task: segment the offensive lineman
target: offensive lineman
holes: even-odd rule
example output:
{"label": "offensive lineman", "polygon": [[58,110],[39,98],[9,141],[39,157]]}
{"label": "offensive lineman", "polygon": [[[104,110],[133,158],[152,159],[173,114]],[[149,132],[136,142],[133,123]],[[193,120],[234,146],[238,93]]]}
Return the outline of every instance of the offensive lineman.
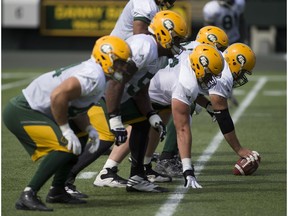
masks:
{"label": "offensive lineman", "polygon": [[[130,177],[126,187],[127,192],[128,191],[163,192],[167,190],[150,183],[146,178],[144,173],[143,160],[146,148],[146,141],[148,132],[150,127],[149,123],[160,133],[160,137],[164,138],[166,134],[166,130],[160,118],[154,111],[151,106],[148,90],[149,82],[156,72],[167,65],[167,58],[181,52],[183,48],[179,44],[186,38],[188,31],[186,21],[178,14],[172,11],[167,10],[156,13],[149,27],[150,35],[140,34],[134,35],[126,40],[131,48],[133,56],[132,59],[135,63],[135,67],[136,71],[129,71],[132,78],[125,83],[116,85],[111,82],[106,91],[105,99],[106,97],[107,112],[103,103],[102,112],[98,112],[96,106],[92,107],[89,112],[89,116],[92,124],[96,127],[99,132],[101,142],[100,147],[104,141],[107,150],[114,142],[114,136],[117,144],[125,142],[128,136],[122,121],[132,126],[132,128],[129,145],[133,159],[131,165]],[[131,115],[135,110],[141,114],[141,118],[134,118]],[[104,124],[99,119],[108,118],[109,125]],[[113,170],[107,168],[106,175]],[[110,129],[114,134],[111,135]],[[126,105],[126,109],[122,108]],[[129,122],[127,120],[134,120]]]}
{"label": "offensive lineman", "polygon": [[[151,21],[155,14],[165,7],[168,9],[171,8],[176,0],[148,0],[144,1],[140,0],[130,0],[126,5],[117,21],[115,26],[110,35],[117,36],[125,40],[131,36],[137,34],[149,34],[148,27]],[[86,198],[87,196],[76,189],[76,187],[74,184],[76,175],[82,170],[104,153],[104,149],[107,149],[107,146],[111,146],[110,142],[102,141],[100,148],[96,152],[92,154],[87,150],[84,150],[83,154],[80,155],[78,162],[74,166],[71,171],[66,182],[66,191],[74,196],[82,198]],[[127,180],[122,178],[117,175],[118,170],[114,168],[116,168],[113,164],[108,162],[107,164],[109,175],[106,175],[106,178],[110,179],[109,185],[110,183],[112,186],[121,185],[125,185],[126,187]],[[110,155],[112,159],[114,155],[122,154],[121,151],[127,151],[122,147],[114,146],[114,150]],[[127,130],[129,134],[131,128],[128,126]],[[154,172],[152,169],[149,171]]]}
{"label": "offensive lineman", "polygon": [[[91,144],[88,151],[95,152],[99,146],[99,140],[97,131],[90,123],[87,111],[92,105],[97,103],[104,93],[106,82],[106,78],[111,79],[115,79],[120,83],[130,63],[131,52],[127,43],[120,38],[113,36],[105,36],[97,40],[90,59],[79,64],[73,65],[43,74],[34,80],[24,89],[20,95],[12,98],[3,111],[3,120],[8,129],[16,136],[30,156],[34,162],[45,156],[33,177],[22,193],[15,205],[16,209],[21,210],[54,211],[44,204],[36,194],[53,175],[52,185],[46,198],[46,202],[51,203],[78,204],[86,203],[86,201],[77,198],[70,195],[64,188],[65,181],[70,170],[77,160],[77,156],[82,153],[82,147],[81,143],[86,143],[89,136]],[[80,132],[88,135],[83,138],[75,134]]]}

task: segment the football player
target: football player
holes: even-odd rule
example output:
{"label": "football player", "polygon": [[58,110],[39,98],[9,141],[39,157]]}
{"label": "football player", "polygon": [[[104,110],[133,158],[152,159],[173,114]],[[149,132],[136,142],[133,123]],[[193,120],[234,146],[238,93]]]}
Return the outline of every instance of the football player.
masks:
{"label": "football player", "polygon": [[125,40],[134,34],[141,34],[139,33],[149,34],[148,27],[151,21],[155,14],[165,7],[165,8],[169,9],[173,7],[175,0],[144,0],[146,1],[140,0],[130,0],[126,5],[117,21],[115,26],[110,35],[114,35],[120,37]]}
{"label": "football player", "polygon": [[[165,138],[166,130],[161,119],[153,109],[151,105],[148,89],[149,83],[155,73],[166,66],[168,62],[167,57],[171,57],[182,52],[183,48],[180,44],[182,40],[186,39],[188,32],[186,21],[177,13],[169,10],[165,10],[157,13],[152,20],[149,29],[151,35],[141,34],[133,35],[126,40],[130,46],[133,54],[132,59],[135,64],[134,70],[130,70],[130,77],[122,83],[117,83],[109,82],[106,90],[105,101],[100,107],[94,106],[89,111],[89,116],[92,123],[99,131],[101,144],[102,154],[115,142],[117,144],[124,143],[127,138],[127,133],[123,123],[133,126],[128,147],[130,148],[133,159],[131,165],[130,177],[126,186],[126,191],[163,192],[167,190],[149,182],[145,176],[143,164],[143,160],[146,148],[149,129],[150,125],[159,132],[161,139]],[[117,172],[111,165],[108,159],[104,167],[103,177],[107,177],[106,181],[113,181],[114,174]],[[102,122],[105,117],[108,118],[109,125]],[[119,148],[124,146],[120,144]],[[98,158],[101,154],[99,151]],[[110,130],[115,134],[111,134]],[[105,107],[106,102],[107,110]]]}
{"label": "football player", "polygon": [[[245,20],[244,16],[245,4],[245,0],[214,0],[207,3],[206,4],[203,9],[203,14],[205,25],[212,25],[217,26],[224,30],[227,34],[231,45],[232,44],[238,42],[245,42],[247,33],[246,32]],[[238,106],[239,104],[235,96],[234,97],[233,93],[229,99],[234,106]]]}
{"label": "football player", "polygon": [[[241,145],[236,134],[233,122],[229,112],[227,100],[231,95],[232,89],[243,85],[248,82],[246,74],[251,75],[256,61],[255,55],[249,46],[242,43],[236,43],[229,46],[224,52],[224,58],[227,62],[223,71],[220,79],[217,79],[217,84],[207,92],[202,90],[201,94],[196,101],[214,115],[219,125],[221,131],[227,142],[235,152],[235,153],[241,157],[251,161],[257,160],[259,154],[256,152],[242,146]],[[164,147],[165,150],[160,157],[160,159],[155,168],[158,172],[165,173],[171,175],[179,175],[179,167],[175,167],[175,160],[173,157],[177,151],[177,141],[173,124],[170,124],[167,129],[167,133],[171,134]],[[209,101],[202,95],[208,95],[210,99]]]}
{"label": "football player", "polygon": [[[87,112],[91,105],[97,103],[104,94],[106,83],[106,78],[117,82],[121,82],[130,63],[131,51],[128,45],[123,39],[113,36],[104,36],[97,40],[90,59],[79,64],[61,68],[44,74],[35,79],[24,89],[20,95],[11,99],[3,111],[3,119],[6,126],[19,140],[34,162],[44,157],[33,177],[24,190],[15,205],[16,209],[23,210],[52,211],[53,209],[46,206],[36,194],[48,180],[53,176],[52,184],[45,202],[52,203],[77,204],[87,203],[85,201],[69,195],[64,188],[65,181],[70,170],[77,160],[77,156],[82,153],[82,147],[81,143],[87,141],[86,137],[90,138],[90,144],[89,151],[93,152],[97,150],[99,146],[98,132],[91,124]],[[85,133],[85,137],[77,136],[80,132]]]}
{"label": "football player", "polygon": [[231,44],[238,42],[244,42],[246,36],[245,21],[244,16],[245,4],[245,0],[214,0],[205,4],[203,8],[203,13],[205,25],[213,25],[218,27],[222,29],[227,33],[230,43]]}
{"label": "football player", "polygon": [[[125,144],[121,146],[122,151],[116,150],[118,147],[115,146],[112,152],[109,156],[109,158],[104,166],[104,169],[99,173],[94,182],[94,185],[99,186],[119,187],[123,187],[126,185],[125,181],[120,181],[120,177],[114,173],[114,177],[112,179],[112,174],[107,176],[107,168],[113,167],[116,171],[116,168],[121,161],[129,154],[129,148],[124,149]],[[227,36],[224,31],[217,27],[213,26],[209,27],[208,26],[201,29],[198,34],[196,41],[182,43],[186,50],[191,51],[195,47],[201,43],[215,45],[221,49],[228,46],[228,40]],[[152,168],[151,163],[151,159],[154,152],[158,144],[159,139],[155,138],[156,139],[149,139],[149,142],[144,160],[145,173],[149,181],[154,182],[169,182],[173,179],[168,175],[162,175],[156,172]],[[174,63],[173,62],[170,65],[172,68]],[[118,179],[118,181],[112,180],[113,179]],[[182,168],[181,170],[181,176],[182,174]]]}
{"label": "football player", "polygon": [[[117,21],[115,26],[113,30],[110,35],[118,36],[125,40],[134,34],[149,34],[148,27],[152,19],[155,15],[159,11],[164,8],[170,9],[174,5],[175,0],[130,0],[126,5]],[[101,151],[107,147],[102,144],[100,149],[93,154],[91,154],[88,150],[84,150],[83,154],[81,154],[78,161],[72,169],[66,182],[66,187],[67,192],[75,196],[80,197],[86,197],[86,195],[77,190],[74,184],[76,175],[100,156],[100,155],[105,154]],[[104,179],[108,187],[110,183],[112,187],[119,185],[126,186],[127,180],[122,178],[117,175],[117,168],[110,163],[109,168],[114,171],[105,176],[110,180],[109,182]],[[118,155],[123,155],[130,151],[127,144],[127,148],[114,146],[115,150],[110,154],[111,160],[115,161]],[[131,128],[129,125],[126,129],[129,135]],[[150,172],[156,174],[151,168]],[[110,150],[109,148],[105,153],[109,152]],[[110,141],[109,143],[106,145],[110,145]],[[168,182],[170,179],[168,177]]]}

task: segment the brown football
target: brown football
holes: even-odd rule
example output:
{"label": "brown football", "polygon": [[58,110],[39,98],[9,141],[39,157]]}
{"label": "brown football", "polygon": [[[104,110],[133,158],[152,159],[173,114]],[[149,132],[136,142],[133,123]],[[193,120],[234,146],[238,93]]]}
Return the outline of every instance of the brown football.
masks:
{"label": "brown football", "polygon": [[258,157],[258,160],[254,161],[254,162],[246,160],[245,158],[240,158],[236,163],[233,170],[233,174],[236,175],[250,175],[254,173],[258,168],[260,163],[260,157]]}

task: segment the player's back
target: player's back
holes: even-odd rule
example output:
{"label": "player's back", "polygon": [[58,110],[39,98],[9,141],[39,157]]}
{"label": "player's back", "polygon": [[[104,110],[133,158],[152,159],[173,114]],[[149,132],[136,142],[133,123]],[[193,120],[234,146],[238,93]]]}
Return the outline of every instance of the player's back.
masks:
{"label": "player's back", "polygon": [[155,0],[130,0],[126,5],[117,21],[115,26],[110,35],[117,36],[125,40],[131,36],[133,35],[133,21],[135,20],[139,20],[150,23],[150,22],[154,16],[159,10],[159,6],[156,5]]}
{"label": "player's back", "polygon": [[209,23],[213,23],[216,26],[224,30],[228,36],[230,43],[230,44],[235,42],[239,40],[240,36],[239,27],[240,23],[239,22],[240,15],[244,12],[245,6],[245,1],[243,0],[235,0],[235,2],[233,6],[229,7],[221,6],[216,0],[208,2],[204,7],[203,10],[203,14],[205,22]]}

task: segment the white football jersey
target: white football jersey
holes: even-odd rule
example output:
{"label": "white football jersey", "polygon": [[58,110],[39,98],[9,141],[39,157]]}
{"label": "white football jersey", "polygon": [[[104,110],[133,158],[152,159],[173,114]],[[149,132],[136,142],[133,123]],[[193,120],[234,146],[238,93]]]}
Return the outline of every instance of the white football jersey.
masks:
{"label": "white football jersey", "polygon": [[188,55],[190,54],[187,52],[183,52],[179,57],[174,59],[174,62],[170,62],[170,64],[166,67],[157,72],[153,78],[150,83],[149,90],[149,95],[152,102],[160,104],[166,106],[171,105],[171,101],[173,98],[178,100],[190,106],[194,102],[198,95],[199,91],[198,85],[197,81],[196,76],[190,65],[190,61]]}
{"label": "white football jersey", "polygon": [[207,91],[208,90],[204,91],[203,89],[199,88],[200,93],[206,95],[210,95],[212,94],[221,96],[228,99],[229,98],[232,96],[233,82],[233,77],[228,65],[226,61],[224,61],[224,68],[221,74],[221,78],[217,78],[217,82],[216,85],[211,88]]}
{"label": "white football jersey", "polygon": [[131,79],[126,83],[123,95],[121,101],[123,103],[128,99],[132,97],[143,87],[149,83],[152,78],[160,69],[165,67],[168,63],[168,57],[158,57],[158,48],[157,43],[153,36],[144,34],[136,34],[138,35],[133,35],[125,41],[129,44],[132,52],[132,59],[135,63],[138,69]]}
{"label": "white football jersey", "polygon": [[75,117],[77,114],[82,113],[87,111],[91,105],[96,104],[99,100],[104,94],[105,89],[106,85],[106,78],[103,71],[101,66],[95,62],[92,56],[90,59],[79,64],[70,66],[46,73],[40,76],[31,82],[28,87],[22,90],[25,97],[31,108],[45,114],[53,119],[51,111],[51,105],[50,96],[53,90],[58,86],[65,80],[71,77],[75,77],[79,80],[81,87],[81,94],[80,98],[74,100],[69,103],[69,110],[68,117]]}
{"label": "white football jersey", "polygon": [[117,21],[115,26],[110,35],[117,36],[125,40],[131,36],[133,35],[133,21],[136,20],[141,20],[148,23],[149,24],[152,19],[155,15],[156,13],[160,11],[160,6],[156,5],[155,0],[130,0],[126,5]]}
{"label": "white football jersey", "polygon": [[222,6],[215,0],[214,0],[207,3],[206,4],[203,8],[203,12],[204,20],[209,23],[214,23],[215,26],[217,26],[225,31],[228,36],[230,45],[240,39],[239,24],[239,17],[243,12],[244,14],[245,6],[245,0],[235,0],[235,4],[231,7],[226,7]]}

